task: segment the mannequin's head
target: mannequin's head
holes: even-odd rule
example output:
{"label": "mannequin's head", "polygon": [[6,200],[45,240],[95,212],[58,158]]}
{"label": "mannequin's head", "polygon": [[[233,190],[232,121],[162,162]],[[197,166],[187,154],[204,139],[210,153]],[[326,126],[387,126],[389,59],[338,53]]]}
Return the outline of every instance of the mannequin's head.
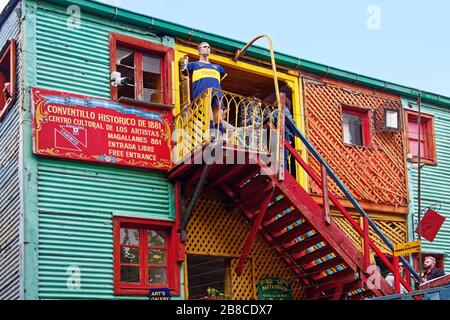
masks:
{"label": "mannequin's head", "polygon": [[205,58],[209,56],[210,52],[210,46],[207,42],[203,42],[198,45],[198,51],[200,56]]}

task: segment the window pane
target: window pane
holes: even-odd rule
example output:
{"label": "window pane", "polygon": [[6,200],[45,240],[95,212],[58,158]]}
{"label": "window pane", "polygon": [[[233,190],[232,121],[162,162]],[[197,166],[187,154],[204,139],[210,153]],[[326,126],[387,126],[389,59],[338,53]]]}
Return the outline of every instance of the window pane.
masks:
{"label": "window pane", "polygon": [[408,136],[412,139],[417,140],[418,138],[418,125],[416,120],[409,118],[408,121]]}
{"label": "window pane", "polygon": [[139,230],[137,229],[123,228],[121,228],[120,233],[120,241],[121,245],[126,245],[139,246]]}
{"label": "window pane", "polygon": [[132,283],[140,283],[140,269],[139,267],[121,266],[121,282]]}
{"label": "window pane", "polygon": [[118,98],[123,97],[134,99],[135,99],[135,87],[131,85],[125,85],[123,86],[119,86],[118,89]]}
{"label": "window pane", "polygon": [[162,96],[160,91],[153,90],[144,88],[143,92],[144,94],[144,101],[148,102],[161,103],[162,103]]}
{"label": "window pane", "polygon": [[154,284],[163,284],[167,283],[166,273],[166,269],[164,268],[150,268],[149,271],[149,283]]}
{"label": "window pane", "polygon": [[361,116],[354,115],[352,114],[345,113],[343,114],[344,126],[344,142],[347,143],[361,146],[363,145],[362,126],[362,121]]}
{"label": "window pane", "polygon": [[143,74],[144,88],[154,89],[157,90],[161,90],[161,77],[159,74],[155,74],[147,72],[144,72]]}
{"label": "window pane", "polygon": [[117,59],[116,64],[120,65],[131,66],[129,67],[134,67],[134,50],[130,49],[131,48],[122,47],[118,46],[116,51]]}
{"label": "window pane", "polygon": [[399,126],[399,118],[398,120],[399,113],[396,111],[390,110],[386,110],[386,127],[389,128],[398,128]]}
{"label": "window pane", "polygon": [[420,149],[421,147],[420,153],[421,157],[426,157],[427,155],[425,147],[426,149],[426,147],[424,142],[421,142],[420,145]]}
{"label": "window pane", "polygon": [[139,264],[139,249],[137,248],[135,248],[121,247],[121,263],[135,264]]}
{"label": "window pane", "polygon": [[149,264],[156,264],[165,265],[166,263],[166,252],[165,250],[157,249],[149,249]]}
{"label": "window pane", "polygon": [[148,72],[144,72],[143,75],[143,81],[144,101],[149,102],[162,103],[162,93],[161,95],[162,87],[162,82],[161,75],[159,74],[155,74]]}
{"label": "window pane", "polygon": [[161,231],[149,230],[148,233],[148,246],[153,247],[165,247],[165,240],[167,236],[167,235],[165,232]]}
{"label": "window pane", "polygon": [[127,85],[134,85],[134,68],[129,67],[125,66],[117,66],[117,71],[120,72],[121,76],[121,77],[125,77],[129,79],[129,81]]}
{"label": "window pane", "polygon": [[143,56],[143,71],[144,71],[161,74],[161,57],[154,55],[146,53],[144,53]]}
{"label": "window pane", "polygon": [[410,139],[409,142],[409,153],[413,156],[417,156],[418,154],[418,142],[419,141]]}

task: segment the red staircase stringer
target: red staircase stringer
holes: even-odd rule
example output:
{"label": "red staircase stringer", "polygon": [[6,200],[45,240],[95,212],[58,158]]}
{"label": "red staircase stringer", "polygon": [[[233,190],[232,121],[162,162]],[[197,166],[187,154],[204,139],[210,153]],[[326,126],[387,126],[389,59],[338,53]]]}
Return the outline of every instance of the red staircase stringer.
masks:
{"label": "red staircase stringer", "polygon": [[361,253],[345,235],[343,231],[332,221],[329,226],[323,219],[323,210],[314,200],[308,192],[304,190],[290,174],[285,174],[285,181],[278,181],[275,176],[272,178],[279,189],[290,199],[293,204],[302,214],[306,219],[318,232],[325,240],[344,260],[350,267],[353,271],[362,270],[363,268],[363,258]]}
{"label": "red staircase stringer", "polygon": [[[313,282],[311,281],[307,275],[291,256],[285,251],[281,245],[277,243],[265,229],[261,225],[258,230],[263,237],[268,243],[286,263],[290,266],[292,270],[297,276],[303,284],[308,287],[312,286]],[[237,208],[237,209],[244,213],[244,214],[249,221],[253,222],[252,218],[254,218],[254,213],[249,211],[245,207]],[[231,198],[235,195],[234,194],[230,187],[223,183],[220,187],[225,194]]]}

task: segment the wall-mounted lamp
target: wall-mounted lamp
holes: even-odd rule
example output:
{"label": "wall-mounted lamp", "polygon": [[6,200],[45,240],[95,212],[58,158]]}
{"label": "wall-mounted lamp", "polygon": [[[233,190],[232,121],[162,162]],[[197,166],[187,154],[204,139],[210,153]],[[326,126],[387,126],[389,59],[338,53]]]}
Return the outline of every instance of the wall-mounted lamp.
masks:
{"label": "wall-mounted lamp", "polygon": [[389,109],[384,109],[383,122],[383,128],[384,130],[393,131],[399,131],[400,129],[400,115],[399,110]]}

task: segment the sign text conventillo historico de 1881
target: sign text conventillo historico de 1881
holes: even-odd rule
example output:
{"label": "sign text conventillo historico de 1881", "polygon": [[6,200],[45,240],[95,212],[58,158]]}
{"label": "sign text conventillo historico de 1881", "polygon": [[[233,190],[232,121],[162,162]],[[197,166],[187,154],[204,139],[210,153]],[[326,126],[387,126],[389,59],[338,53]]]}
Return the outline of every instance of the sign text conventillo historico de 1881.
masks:
{"label": "sign text conventillo historico de 1881", "polygon": [[32,88],[33,130],[33,151],[37,154],[62,158],[106,163],[163,170],[168,170],[171,166],[171,139],[172,125],[171,111],[154,108],[139,108],[125,105],[119,102],[61,92]]}

